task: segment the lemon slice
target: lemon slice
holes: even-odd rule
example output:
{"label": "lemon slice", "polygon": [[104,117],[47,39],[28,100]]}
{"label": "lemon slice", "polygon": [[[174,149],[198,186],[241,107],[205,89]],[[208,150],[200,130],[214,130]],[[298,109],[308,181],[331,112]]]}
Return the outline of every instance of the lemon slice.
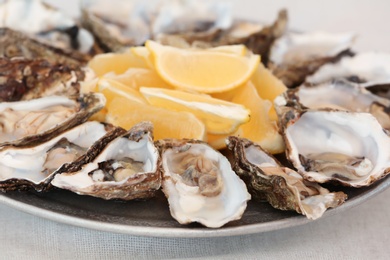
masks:
{"label": "lemon slice", "polygon": [[155,68],[158,74],[167,82],[177,88],[192,91],[207,93],[223,92],[237,87],[241,85],[249,79],[259,64],[260,56],[251,54],[244,56],[222,51],[213,51],[209,49],[205,50],[195,49],[181,49],[162,45],[152,41],[146,41],[146,48],[151,52]]}
{"label": "lemon slice", "polygon": [[117,97],[107,107],[107,112],[106,121],[115,125],[118,125],[126,129],[130,128],[134,125],[142,121],[151,121],[154,126],[154,136],[156,140],[166,138],[188,138],[192,139],[205,140],[205,127],[203,123],[191,113],[185,112],[178,112],[156,107],[150,105],[144,104],[121,97]]}
{"label": "lemon slice", "polygon": [[271,120],[269,116],[269,111],[273,104],[268,100],[263,100],[258,94],[254,85],[250,82],[247,84],[239,89],[232,101],[238,104],[244,104],[251,110],[251,120],[247,123],[240,126],[241,133],[240,131],[237,136],[249,139],[258,144],[264,149],[271,153],[280,153],[284,151],[284,141],[278,130],[277,121]]}
{"label": "lemon slice", "polygon": [[207,95],[188,93],[184,91],[141,87],[140,90],[141,94],[145,97],[150,104],[154,106],[161,107],[177,111],[186,111],[192,113],[204,122],[208,133],[219,134],[228,134],[234,132],[242,124],[249,121],[250,117],[250,111],[243,106],[229,102],[213,98]]}

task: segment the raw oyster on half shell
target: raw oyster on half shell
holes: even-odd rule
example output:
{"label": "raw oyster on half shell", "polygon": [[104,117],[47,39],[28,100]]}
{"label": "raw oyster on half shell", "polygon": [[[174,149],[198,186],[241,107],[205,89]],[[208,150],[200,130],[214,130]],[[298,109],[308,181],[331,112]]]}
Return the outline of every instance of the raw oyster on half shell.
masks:
{"label": "raw oyster on half shell", "polygon": [[244,180],[253,197],[260,200],[266,200],[275,208],[283,210],[294,210],[310,219],[316,219],[322,216],[326,209],[336,207],[342,204],[348,196],[342,192],[330,192],[316,183],[305,181],[300,174],[289,168],[283,166],[271,155],[266,152],[259,146],[248,140],[231,136],[228,140],[228,147],[234,154],[233,170]]}
{"label": "raw oyster on half shell", "polygon": [[85,94],[71,98],[63,96],[51,96],[24,101],[12,102],[4,102],[0,103],[0,150],[8,146],[26,146],[28,145],[32,147],[40,143],[45,142],[51,139],[55,136],[71,128],[84,122],[95,113],[104,107],[105,103],[105,97],[101,94],[96,93],[92,94]]}
{"label": "raw oyster on half shell", "polygon": [[67,170],[62,165],[73,162],[83,155],[93,143],[106,134],[111,128],[97,122],[87,122],[53,137],[50,140],[36,143],[32,146],[28,143],[17,146],[12,146],[2,147],[0,151],[0,191],[17,190],[21,190],[33,188],[37,191],[45,191],[54,175]]}
{"label": "raw oyster on half shell", "polygon": [[300,174],[307,180],[320,183],[335,182],[348,186],[357,187],[367,186],[384,177],[390,173],[390,138],[374,116],[368,113],[363,113],[325,109],[315,110],[279,109],[278,110],[284,138],[286,145],[286,155]]}
{"label": "raw oyster on half shell", "polygon": [[171,215],[181,224],[188,224],[193,222],[197,222],[207,227],[216,228],[220,227],[231,221],[240,219],[246,208],[250,195],[247,191],[245,184],[233,171],[227,158],[206,144],[199,141],[181,140],[173,139],[157,140],[157,146],[159,147],[162,159],[162,170],[163,178],[162,185],[163,191],[168,199]]}
{"label": "raw oyster on half shell", "polygon": [[67,170],[55,175],[51,183],[55,187],[69,190],[78,194],[99,197],[105,199],[121,199],[125,200],[138,199],[143,199],[152,197],[161,185],[161,177],[159,165],[160,161],[160,157],[157,148],[154,146],[152,133],[153,129],[151,123],[144,122],[135,126],[128,131],[118,131],[109,136],[110,140],[106,141],[103,139],[98,141],[77,161],[67,166]]}
{"label": "raw oyster on half shell", "polygon": [[285,104],[289,102],[301,107],[302,108],[319,109],[327,108],[347,111],[372,113],[384,128],[390,131],[390,113],[389,109],[390,105],[390,100],[373,94],[364,88],[361,87],[357,84],[342,80],[338,80],[331,82],[327,82],[317,85],[308,85],[304,84],[297,88],[288,90],[280,96],[278,102]]}
{"label": "raw oyster on half shell", "polygon": [[319,68],[323,65],[330,62],[334,62],[346,55],[351,55],[350,50],[355,38],[355,35],[351,33],[335,34],[331,34],[323,32],[318,32],[300,33],[288,32],[275,41],[271,49],[268,65],[275,75],[282,80],[287,87],[295,87],[302,84],[307,76],[314,73]]}

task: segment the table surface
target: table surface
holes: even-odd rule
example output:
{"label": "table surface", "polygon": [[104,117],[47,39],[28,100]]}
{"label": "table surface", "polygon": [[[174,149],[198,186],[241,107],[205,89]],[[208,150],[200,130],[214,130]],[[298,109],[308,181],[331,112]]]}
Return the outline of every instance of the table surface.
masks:
{"label": "table surface", "polygon": [[[4,205],[0,205],[0,259],[152,259],[182,258],[237,259],[279,259],[283,257],[294,259],[388,259],[390,235],[390,188],[368,201],[349,210],[300,226],[264,233],[233,237],[215,238],[188,238],[184,239],[141,237],[97,231],[58,223],[47,220],[18,211]],[[361,51],[375,50],[390,52],[389,14],[390,2],[383,0],[362,0],[358,1],[346,0],[311,1],[307,0],[294,1],[290,0],[277,1],[253,0],[232,0],[235,16],[271,22],[280,8],[287,7],[290,17],[290,28],[296,28],[303,31],[320,30],[335,32],[355,31],[359,34],[355,49]],[[49,2],[73,13],[77,5],[77,0],[60,1],[52,0]]]}

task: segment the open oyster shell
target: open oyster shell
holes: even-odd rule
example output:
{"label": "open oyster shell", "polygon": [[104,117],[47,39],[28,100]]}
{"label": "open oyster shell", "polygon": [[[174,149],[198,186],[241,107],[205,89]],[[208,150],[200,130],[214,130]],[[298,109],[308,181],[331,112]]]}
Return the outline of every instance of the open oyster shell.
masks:
{"label": "open oyster shell", "polygon": [[347,186],[358,187],[367,186],[380,179],[390,173],[390,138],[374,116],[368,113],[361,113],[326,109],[320,110],[303,110],[284,108],[278,109],[286,147],[286,155],[300,174],[306,179],[314,182],[323,183],[330,181],[340,183]]}
{"label": "open oyster shell", "polygon": [[255,198],[262,200],[266,200],[275,208],[283,210],[294,210],[310,219],[316,219],[322,216],[326,209],[336,207],[342,204],[348,196],[342,192],[330,192],[316,183],[306,181],[296,172],[286,167],[282,167],[278,161],[259,146],[248,140],[231,136],[228,140],[228,148],[233,151],[234,157],[233,169],[246,183],[251,194]]}
{"label": "open oyster shell", "polygon": [[384,129],[390,130],[390,113],[389,109],[390,105],[390,100],[373,94],[372,93],[356,84],[343,80],[338,80],[336,81],[323,83],[318,85],[302,85],[297,88],[288,90],[278,98],[278,104],[285,104],[294,102],[296,106],[300,106],[302,108],[319,109],[328,108],[356,112],[363,112],[370,113],[375,116]]}
{"label": "open oyster shell", "polygon": [[157,141],[157,146],[159,147],[162,159],[162,166],[163,180],[162,185],[164,193],[168,199],[171,215],[181,224],[187,224],[193,222],[198,222],[207,227],[216,228],[220,227],[231,221],[240,219],[246,208],[250,195],[247,191],[245,184],[233,171],[227,158],[206,144],[199,141],[169,139]]}
{"label": "open oyster shell", "polygon": [[40,143],[47,141],[67,130],[86,121],[92,115],[104,107],[105,103],[105,99],[102,94],[93,93],[89,94],[85,94],[71,98],[62,96],[50,96],[26,101],[12,102],[4,102],[0,103],[0,151],[6,147],[11,146],[17,147],[22,146],[35,146]]}
{"label": "open oyster shell", "polygon": [[109,129],[109,127],[97,122],[87,122],[51,138],[50,140],[40,142],[39,140],[32,146],[28,143],[17,146],[11,146],[3,147],[0,151],[0,191],[34,189],[37,191],[45,191],[49,184],[55,174],[68,170],[62,166],[67,163],[70,163],[83,155],[93,143],[106,134]]}
{"label": "open oyster shell", "polygon": [[79,82],[85,79],[85,72],[78,67],[58,64],[52,64],[45,60],[37,59],[31,60],[20,58],[14,58],[10,59],[6,58],[0,58],[0,100],[1,102],[25,100],[33,99],[53,95],[60,95],[73,96],[79,93],[80,86]]}
{"label": "open oyster shell", "polygon": [[296,87],[303,83],[306,77],[314,72],[323,65],[330,62],[334,62],[338,60],[343,56],[351,54],[349,50],[354,42],[355,35],[351,33],[335,34],[331,34],[323,32],[317,32],[301,33],[289,32],[284,35],[275,41],[271,49],[268,65],[276,76],[282,80],[287,87]]}
{"label": "open oyster shell", "polygon": [[28,34],[31,37],[56,48],[67,50],[75,50],[84,53],[90,52],[94,43],[93,37],[91,33],[77,25],[75,21],[69,16],[57,9],[39,0],[7,0],[0,2],[0,27],[5,27]]}
{"label": "open oyster shell", "polygon": [[160,159],[158,151],[153,142],[152,138],[152,127],[151,123],[144,122],[135,126],[127,132],[118,131],[109,136],[110,140],[99,140],[80,158],[75,162],[66,166],[66,170],[59,174],[56,174],[50,184],[61,189],[66,189],[82,195],[88,195],[105,199],[121,199],[125,200],[138,199],[143,199],[152,197],[161,185],[161,176],[159,167]]}

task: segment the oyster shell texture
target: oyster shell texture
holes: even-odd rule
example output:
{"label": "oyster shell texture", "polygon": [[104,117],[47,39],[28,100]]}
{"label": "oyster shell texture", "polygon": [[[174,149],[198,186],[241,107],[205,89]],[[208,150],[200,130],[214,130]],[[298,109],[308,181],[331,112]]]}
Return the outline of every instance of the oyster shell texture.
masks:
{"label": "oyster shell texture", "polygon": [[59,49],[45,44],[37,41],[20,32],[7,28],[0,28],[0,57],[5,57],[9,58],[18,57],[23,57],[27,59],[44,59],[52,63],[56,63],[74,65],[79,66],[85,64],[89,61],[90,57],[89,55],[73,51]]}
{"label": "oyster shell texture", "polygon": [[63,165],[76,160],[83,155],[92,144],[100,138],[104,136],[111,128],[97,122],[86,122],[60,134],[46,141],[38,142],[32,147],[28,144],[22,144],[18,146],[11,146],[3,147],[0,151],[0,191],[35,189],[37,191],[46,191],[49,187],[50,182],[55,174],[67,171],[68,167],[63,167]]}
{"label": "oyster shell texture", "polygon": [[161,186],[160,161],[160,157],[157,149],[154,145],[152,138],[152,123],[144,122],[135,126],[127,132],[123,130],[114,132],[110,135],[108,140],[99,140],[80,158],[75,162],[67,165],[65,170],[60,173],[55,175],[50,184],[56,187],[69,190],[82,195],[88,195],[105,199],[121,199],[125,200],[138,199],[143,199],[152,197]]}
{"label": "oyster shell texture", "polygon": [[71,98],[60,96],[50,96],[26,101],[12,102],[4,102],[0,103],[0,119],[1,123],[0,140],[0,150],[10,146],[18,147],[21,146],[28,146],[33,147],[36,145],[49,140],[61,133],[69,129],[86,121],[92,115],[104,107],[105,103],[105,99],[102,94],[93,93],[89,94],[85,94]]}
{"label": "oyster shell texture", "polygon": [[330,62],[335,62],[344,56],[352,55],[350,49],[355,39],[355,35],[351,33],[335,34],[320,32],[298,33],[292,32],[288,32],[281,37],[272,45],[268,66],[278,78],[282,80],[287,87],[295,87],[301,85],[305,80],[308,75],[312,74],[323,65]]}
{"label": "oyster shell texture", "polygon": [[216,228],[220,227],[231,221],[240,219],[246,208],[247,202],[251,197],[247,190],[245,184],[233,171],[227,158],[206,144],[198,141],[169,139],[157,141],[157,146],[159,147],[162,159],[162,165],[161,163],[163,178],[162,185],[163,191],[168,199],[171,215],[181,224],[188,224],[193,222],[197,222],[207,227]]}
{"label": "oyster shell texture", "polygon": [[316,183],[306,181],[298,173],[291,169],[283,166],[271,155],[264,151],[261,147],[246,139],[231,136],[228,140],[228,148],[233,152],[234,156],[233,168],[238,175],[244,180],[252,196],[259,200],[266,200],[275,208],[283,210],[294,210],[310,219],[316,219],[322,216],[327,208],[333,208],[342,204],[348,196],[342,192],[330,192]]}
{"label": "oyster shell texture", "polygon": [[85,79],[85,72],[78,67],[58,64],[52,64],[45,60],[38,59],[30,60],[22,58],[0,58],[0,102],[4,102],[26,100],[52,95],[65,95],[70,96],[78,94],[80,86],[79,82]]}

